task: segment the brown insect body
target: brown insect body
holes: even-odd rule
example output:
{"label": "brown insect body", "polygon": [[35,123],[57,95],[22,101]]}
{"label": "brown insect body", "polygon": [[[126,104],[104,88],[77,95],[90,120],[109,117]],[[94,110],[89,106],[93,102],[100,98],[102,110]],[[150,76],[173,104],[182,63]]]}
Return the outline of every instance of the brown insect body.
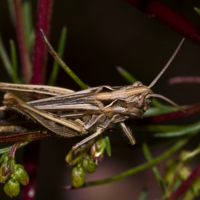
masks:
{"label": "brown insect body", "polygon": [[[167,68],[178,51],[183,41],[182,41],[171,58],[163,69],[150,85],[151,86],[145,86],[140,82],[138,81],[128,86],[120,87],[102,86],[88,89],[77,92],[61,88],[46,86],[40,86],[0,83],[0,90],[9,92],[5,94],[3,103],[7,106],[0,110],[1,111],[10,110],[14,110],[26,116],[51,131],[59,135],[66,137],[72,137],[90,133],[94,133],[82,141],[74,146],[73,149],[77,148],[81,145],[96,137],[107,129],[111,128],[114,124],[119,123],[132,144],[136,144],[134,138],[129,130],[123,122],[130,117],[139,117],[148,109],[151,103],[152,97],[158,97],[164,99],[173,105],[181,109],[179,106],[167,98],[157,94],[154,94],[150,88],[154,85]],[[54,96],[47,98],[28,102],[24,102],[10,92],[19,93],[21,94],[26,93],[33,93]]]}

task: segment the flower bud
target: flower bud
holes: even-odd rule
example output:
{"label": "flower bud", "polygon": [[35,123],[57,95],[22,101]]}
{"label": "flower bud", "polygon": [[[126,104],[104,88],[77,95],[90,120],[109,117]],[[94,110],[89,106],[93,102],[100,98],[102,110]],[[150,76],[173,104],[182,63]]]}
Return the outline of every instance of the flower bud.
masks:
{"label": "flower bud", "polygon": [[6,156],[1,164],[0,169],[0,182],[3,182],[4,183],[9,177],[13,171],[14,167],[15,161],[12,157],[8,157]]}
{"label": "flower bud", "polygon": [[180,169],[179,173],[180,177],[184,180],[186,180],[190,175],[192,171],[190,167],[184,166]]}
{"label": "flower bud", "polygon": [[109,157],[110,155],[111,157],[111,148],[110,141],[108,136],[107,136],[105,137],[104,138],[105,145],[106,147],[106,151]]}
{"label": "flower bud", "polygon": [[196,197],[200,195],[200,178],[197,178],[192,184],[191,186],[192,190],[192,191]]}
{"label": "flower bud", "polygon": [[175,172],[178,165],[178,162],[173,159],[169,159],[166,164],[165,167],[165,172],[166,170],[165,175],[165,177],[164,178],[167,184],[170,184],[174,177],[174,172]]}
{"label": "flower bud", "polygon": [[8,162],[7,161],[9,157],[9,153],[7,153],[9,152],[5,153],[1,156],[0,161],[0,163],[4,162]]}
{"label": "flower bud", "polygon": [[182,151],[181,152],[179,156],[180,161],[185,162],[186,161],[190,161],[191,160],[190,155],[191,155],[191,151],[184,150]]}
{"label": "flower bud", "polygon": [[104,139],[100,139],[96,142],[95,142],[91,148],[91,156],[94,160],[101,161],[101,160],[103,157],[103,156],[106,146]]}
{"label": "flower bud", "polygon": [[77,164],[81,162],[83,158],[83,156],[82,151],[75,152],[71,151],[70,151],[66,157],[66,159],[65,159],[68,164],[72,166]]}
{"label": "flower bud", "polygon": [[4,192],[10,197],[15,197],[19,194],[20,190],[20,183],[18,181],[11,179],[7,181],[4,186]]}
{"label": "flower bud", "polygon": [[71,183],[73,187],[77,188],[83,186],[85,178],[85,174],[82,167],[79,165],[77,166],[72,168],[71,175]]}
{"label": "flower bud", "polygon": [[87,156],[83,159],[82,164],[82,166],[85,171],[89,173],[94,173],[96,170],[97,165],[93,159],[88,156]]}
{"label": "flower bud", "polygon": [[19,164],[16,164],[14,168],[14,173],[13,171],[12,177],[13,179],[18,181],[19,182],[23,185],[25,186],[26,185],[29,183],[29,178],[28,174],[25,170],[23,166]]}

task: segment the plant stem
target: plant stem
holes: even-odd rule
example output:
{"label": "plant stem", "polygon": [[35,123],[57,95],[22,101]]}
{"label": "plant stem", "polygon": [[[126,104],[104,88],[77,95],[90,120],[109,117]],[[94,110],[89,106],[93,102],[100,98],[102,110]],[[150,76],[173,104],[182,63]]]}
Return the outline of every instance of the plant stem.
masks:
{"label": "plant stem", "polygon": [[0,56],[4,65],[5,68],[10,77],[14,76],[13,75],[13,71],[12,66],[6,51],[4,45],[3,46],[3,42],[0,35]]}
{"label": "plant stem", "polygon": [[[64,52],[66,40],[67,34],[67,28],[65,27],[64,26],[61,34],[59,43],[58,48],[58,56],[62,59]],[[59,69],[59,65],[57,61],[55,60],[54,59],[53,68],[53,69],[50,77],[48,83],[48,85],[55,85],[55,83],[58,73]]]}
{"label": "plant stem", "polygon": [[10,40],[11,57],[12,63],[12,68],[13,72],[12,77],[13,83],[17,83],[19,82],[18,79],[17,63],[17,57],[16,48],[13,40]]}
{"label": "plant stem", "polygon": [[18,43],[20,55],[22,68],[23,70],[23,74],[26,80],[26,83],[30,83],[32,74],[31,64],[29,56],[27,41],[25,31],[24,23],[24,19],[22,7],[22,1],[20,0],[14,0],[15,11],[16,17],[16,30]]}
{"label": "plant stem", "polygon": [[189,176],[187,180],[182,183],[177,189],[177,190],[174,191],[168,199],[169,200],[177,200],[181,195],[185,193],[192,183],[198,178],[199,178],[200,174],[200,163],[193,171],[191,175]]}
{"label": "plant stem", "polygon": [[47,39],[42,29],[40,29],[43,39],[50,53],[53,57],[61,66],[69,75],[82,89],[86,89],[88,88],[86,84],[80,79],[79,78],[66,64],[58,55],[53,48]]}
{"label": "plant stem", "polygon": [[52,12],[54,0],[39,0],[38,3],[37,20],[36,24],[35,37],[35,44],[33,56],[33,76],[31,82],[33,84],[44,84],[45,78],[46,66],[46,62],[47,52],[45,48],[45,45],[42,39],[41,34],[39,29],[43,29],[47,36],[48,38],[49,36],[50,29],[50,25],[52,14]]}
{"label": "plant stem", "polygon": [[[31,82],[31,84],[44,84],[45,74],[46,56],[47,54],[39,29],[40,28],[44,29],[47,35],[48,36],[49,36],[52,13],[54,0],[39,0],[38,3],[37,17],[36,22],[35,39],[35,43],[33,57],[33,74]],[[39,155],[40,141],[36,141],[25,147],[23,159],[24,161],[24,166],[26,170],[30,177],[30,181],[28,185],[27,186],[22,188],[21,195],[21,200],[35,200],[36,198],[36,187],[37,171],[37,167]],[[32,196],[29,195],[31,192]]]}
{"label": "plant stem", "polygon": [[18,133],[10,134],[0,135],[0,143],[15,142],[31,140],[32,141],[44,139],[48,138],[53,137],[53,135],[48,133],[47,131],[31,131],[33,132]]}
{"label": "plant stem", "polygon": [[[10,151],[12,149],[13,145],[5,148],[1,148],[0,150],[0,154],[3,154]],[[18,149],[30,143],[30,141],[26,141],[21,143],[17,146],[17,150]]]}
{"label": "plant stem", "polygon": [[200,77],[199,76],[193,77],[195,76],[191,77],[193,76],[189,77],[174,77],[170,79],[169,79],[168,83],[171,84],[175,84],[190,83],[200,83]]}
{"label": "plant stem", "polygon": [[[152,170],[154,174],[156,179],[162,190],[164,195],[166,194],[167,190],[167,188],[163,179],[157,167],[156,166],[152,166]],[[145,138],[143,133],[141,134],[142,144],[142,149],[147,160],[147,161],[151,162],[153,160],[151,154],[151,153],[146,142]]]}
{"label": "plant stem", "polygon": [[185,112],[183,113],[182,111],[178,111],[162,114],[156,116],[148,117],[145,118],[141,120],[138,119],[132,120],[131,119],[127,121],[130,124],[148,124],[157,123],[161,122],[175,119],[192,115],[193,114],[200,112],[200,103],[195,104],[191,105],[190,105],[185,108],[184,110]]}
{"label": "plant stem", "polygon": [[146,1],[140,0],[122,0],[135,7],[149,16],[154,19],[179,33],[184,37],[186,37],[190,39],[198,44],[200,44],[200,27],[190,21],[170,8],[168,7],[160,1],[156,0],[150,0]]}
{"label": "plant stem", "polygon": [[13,145],[9,153],[10,156],[14,158],[15,157],[15,153],[17,149],[17,147],[18,147],[20,143],[17,143]]}
{"label": "plant stem", "polygon": [[148,189],[146,188],[148,187],[144,187],[141,192],[139,196],[138,200],[146,200],[147,196]]}

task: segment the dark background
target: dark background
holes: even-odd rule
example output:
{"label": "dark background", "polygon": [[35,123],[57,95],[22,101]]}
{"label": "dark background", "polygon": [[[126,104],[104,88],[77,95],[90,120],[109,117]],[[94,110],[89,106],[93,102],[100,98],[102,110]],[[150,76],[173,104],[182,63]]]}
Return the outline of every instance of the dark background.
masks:
{"label": "dark background", "polygon": [[[74,72],[86,83],[90,86],[109,85],[127,85],[128,83],[118,73],[115,67],[120,66],[124,68],[144,84],[149,85],[166,63],[183,37],[182,36],[150,18],[133,7],[119,0],[68,0],[64,1],[60,0],[55,0],[54,7],[51,33],[50,42],[56,49],[60,35],[63,26],[67,26],[68,31],[66,48],[64,59]],[[138,174],[113,183],[83,189],[79,189],[71,191],[63,191],[60,187],[70,184],[70,169],[65,162],[64,158],[73,144],[81,140],[81,138],[73,139],[61,139],[49,139],[41,142],[41,149],[38,176],[38,190],[37,199],[80,199],[84,200],[101,199],[137,199],[142,188],[145,184],[149,189],[148,199],[158,199],[161,195],[161,191],[150,169]],[[196,44],[186,38],[186,39],[180,51],[171,65],[153,88],[154,92],[166,96],[181,105],[196,103],[200,101],[199,88],[197,84],[168,85],[167,82],[171,77],[178,76],[198,76],[200,73],[200,47]],[[141,163],[145,161],[143,154],[138,147],[131,147],[121,131],[110,133],[113,150],[111,158],[105,157],[99,165],[95,174],[87,175],[86,181],[103,179],[117,174]],[[196,24],[200,24],[200,16],[194,11],[193,7],[200,7],[200,2],[196,0],[187,1],[183,0],[174,1],[170,0],[165,0],[164,3]],[[16,39],[15,31],[10,21],[7,3],[6,1],[0,1],[0,33],[7,50],[9,53],[9,39]],[[80,90],[79,86],[61,69],[57,81],[56,85],[76,90]],[[197,121],[200,115],[197,115],[174,121],[170,123],[178,123],[182,124],[191,123]],[[0,81],[5,82],[11,82],[0,60]],[[54,60],[50,57],[47,67],[47,81],[51,72],[52,60]],[[9,199],[3,192],[3,183],[0,187],[0,200]],[[153,155],[155,156],[159,154],[163,147],[152,148]],[[36,1],[33,1],[33,19],[35,20],[36,9],[37,7]],[[17,163],[21,162],[22,149],[17,152]],[[159,166],[162,174],[163,172],[163,162]]]}

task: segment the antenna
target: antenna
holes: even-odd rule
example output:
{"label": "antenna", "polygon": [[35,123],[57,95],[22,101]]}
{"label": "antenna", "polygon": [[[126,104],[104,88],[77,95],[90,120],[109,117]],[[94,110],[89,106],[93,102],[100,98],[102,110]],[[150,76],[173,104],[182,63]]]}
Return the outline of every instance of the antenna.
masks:
{"label": "antenna", "polygon": [[184,41],[185,38],[183,38],[179,44],[175,51],[167,63],[162,70],[152,82],[148,87],[149,88],[153,87],[154,85],[162,75],[171,63],[177,54],[181,46]]}
{"label": "antenna", "polygon": [[166,97],[163,96],[158,94],[152,94],[149,96],[154,97],[160,98],[168,102],[172,105],[174,106],[183,112],[185,112],[181,107],[171,100]]}

